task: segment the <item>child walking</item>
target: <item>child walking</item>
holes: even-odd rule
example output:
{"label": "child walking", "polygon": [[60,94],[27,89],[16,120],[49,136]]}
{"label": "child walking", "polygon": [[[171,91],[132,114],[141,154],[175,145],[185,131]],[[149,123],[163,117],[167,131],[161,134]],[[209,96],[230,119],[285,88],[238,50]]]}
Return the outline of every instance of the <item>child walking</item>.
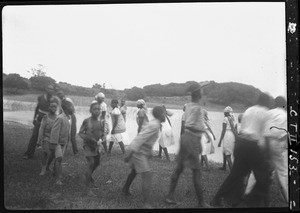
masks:
{"label": "child walking", "polygon": [[130,195],[129,188],[136,176],[136,174],[141,174],[142,178],[142,190],[144,205],[145,208],[152,208],[149,202],[150,193],[152,182],[152,176],[151,169],[149,163],[149,159],[152,155],[152,151],[154,143],[156,142],[159,136],[160,126],[161,128],[161,123],[165,121],[166,112],[164,108],[160,106],[157,106],[153,108],[152,112],[154,119],[150,121],[146,127],[137,135],[131,143],[129,147],[130,151],[129,155],[125,158],[125,162],[130,162],[131,172],[128,176],[125,184],[122,190],[124,195]]}
{"label": "child walking", "polygon": [[113,146],[114,142],[118,143],[121,149],[123,154],[125,154],[125,147],[123,141],[123,135],[125,134],[126,130],[126,128],[124,118],[119,108],[118,107],[118,100],[114,99],[111,102],[112,111],[111,113],[112,125],[111,136],[108,153],[110,154]]}
{"label": "child walking", "polygon": [[[39,131],[38,140],[37,144],[41,146],[43,151],[41,163],[42,167],[40,175],[44,175],[46,172],[50,170],[49,167],[53,159],[53,156],[50,160],[50,152],[49,148],[51,131],[55,120],[57,118],[57,114],[56,114],[59,102],[57,98],[52,97],[50,100],[49,113],[42,118],[41,125]],[[47,162],[48,159],[48,164]]]}
{"label": "child walking", "polygon": [[177,203],[174,198],[176,188],[179,178],[185,167],[187,167],[191,169],[193,173],[193,178],[194,186],[198,200],[199,207],[209,207],[209,205],[204,201],[203,192],[201,184],[201,166],[199,156],[202,150],[202,147],[200,141],[202,134],[206,134],[204,115],[200,102],[202,94],[200,84],[196,83],[190,86],[189,90],[191,94],[191,98],[192,102],[186,105],[185,118],[185,129],[183,134],[181,135],[179,152],[177,158],[177,165],[171,177],[169,192],[165,200],[169,204],[175,204]]}
{"label": "child walking", "polygon": [[[100,112],[100,105],[97,101],[93,101],[90,106],[90,109],[91,117],[85,119],[82,124],[79,132],[79,136],[83,139],[83,147],[85,156],[87,160],[87,168],[85,176],[86,180],[86,186],[88,187],[94,184],[94,179],[92,177],[93,173],[100,164],[100,158],[99,145],[102,141],[100,140],[104,133],[104,126],[103,124],[104,120],[99,118]],[[88,194],[94,196],[93,192],[89,189]]]}
{"label": "child walking", "polygon": [[54,175],[55,173],[56,179],[56,184],[59,185],[63,185],[62,180],[62,164],[61,166],[63,155],[67,147],[67,145],[71,139],[71,116],[74,112],[74,108],[70,102],[66,101],[67,102],[63,102],[61,106],[63,110],[63,112],[57,116],[56,120],[55,120],[51,131],[50,142],[50,146],[51,154],[49,155],[55,156]]}

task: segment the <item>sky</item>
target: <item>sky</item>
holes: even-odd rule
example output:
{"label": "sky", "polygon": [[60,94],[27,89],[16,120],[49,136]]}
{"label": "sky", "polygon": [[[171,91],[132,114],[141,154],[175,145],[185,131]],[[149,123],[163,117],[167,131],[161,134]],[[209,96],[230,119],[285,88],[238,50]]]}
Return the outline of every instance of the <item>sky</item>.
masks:
{"label": "sky", "polygon": [[251,2],[230,3],[164,3],[77,5],[50,5],[6,6],[2,12],[3,40],[3,73],[17,73],[29,79],[31,75],[27,71],[42,64],[47,75],[53,78],[58,82],[65,82],[81,86],[91,87],[96,83],[101,84],[105,83],[107,88],[122,89],[142,86],[153,84],[183,83],[187,81],[194,81],[237,82],[251,85],[275,97],[279,95],[286,96],[285,2]]}

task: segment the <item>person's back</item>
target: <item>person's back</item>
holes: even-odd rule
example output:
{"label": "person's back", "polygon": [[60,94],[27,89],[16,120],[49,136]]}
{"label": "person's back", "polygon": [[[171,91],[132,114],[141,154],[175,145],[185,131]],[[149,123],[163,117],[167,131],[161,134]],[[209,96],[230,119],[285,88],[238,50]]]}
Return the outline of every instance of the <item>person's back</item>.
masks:
{"label": "person's back", "polygon": [[205,128],[204,119],[204,114],[200,104],[196,103],[188,103],[187,105],[186,103],[185,114],[185,128],[191,131],[195,134],[201,135],[201,130],[202,132]]}
{"label": "person's back", "polygon": [[260,144],[263,142],[262,131],[263,131],[266,120],[266,119],[268,108],[267,108],[263,106],[256,105],[247,109],[243,114],[243,119],[242,119],[240,132],[241,136],[249,137],[253,140],[257,140]]}

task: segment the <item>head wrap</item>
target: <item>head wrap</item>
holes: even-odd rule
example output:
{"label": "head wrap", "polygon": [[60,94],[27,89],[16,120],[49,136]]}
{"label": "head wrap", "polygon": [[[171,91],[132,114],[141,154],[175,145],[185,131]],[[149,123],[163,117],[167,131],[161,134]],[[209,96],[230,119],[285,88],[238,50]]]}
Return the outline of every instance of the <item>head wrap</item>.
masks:
{"label": "head wrap", "polygon": [[105,95],[101,92],[99,92],[95,97],[95,99],[101,98],[105,98]]}
{"label": "head wrap", "polygon": [[138,105],[142,105],[144,107],[146,103],[145,102],[143,99],[139,99],[136,104]]}
{"label": "head wrap", "polygon": [[227,106],[226,108],[225,106],[224,113],[228,112],[226,113],[232,113],[233,110],[232,109],[230,106]]}

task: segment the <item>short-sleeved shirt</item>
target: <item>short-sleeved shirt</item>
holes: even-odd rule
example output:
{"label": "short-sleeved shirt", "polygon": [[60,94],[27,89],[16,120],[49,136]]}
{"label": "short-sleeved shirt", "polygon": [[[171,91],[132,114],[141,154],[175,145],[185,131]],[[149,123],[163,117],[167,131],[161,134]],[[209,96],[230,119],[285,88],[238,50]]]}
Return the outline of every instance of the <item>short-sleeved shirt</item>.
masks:
{"label": "short-sleeved shirt", "polygon": [[136,120],[138,125],[139,125],[139,120],[142,119],[143,119],[143,121],[142,125],[141,130],[145,128],[145,127],[149,122],[146,110],[143,108],[142,109],[138,109],[140,110],[138,111]]}
{"label": "short-sleeved shirt", "polygon": [[115,133],[122,133],[126,131],[126,128],[124,119],[121,113],[121,112],[118,107],[117,107],[113,109],[111,113],[112,117],[111,115],[112,121],[112,125],[114,124],[115,120],[116,118],[117,120],[117,126],[115,128]]}
{"label": "short-sleeved shirt", "polygon": [[264,145],[263,132],[267,118],[267,113],[268,109],[265,107],[257,105],[256,105],[247,109],[243,114],[243,120],[242,118],[240,133],[249,137],[253,140],[259,141],[259,145]]}
{"label": "short-sleeved shirt", "polygon": [[[287,141],[287,132],[284,130],[287,130],[287,112],[284,110],[280,108],[276,108],[276,109],[269,110],[267,113],[267,119],[265,125],[264,131],[263,132],[263,136],[266,137],[270,138],[270,140],[275,140],[279,142],[283,142],[286,143]],[[278,127],[276,128],[270,128],[272,127]],[[277,128],[281,128],[282,129],[277,129]]]}
{"label": "short-sleeved shirt", "polygon": [[[205,131],[206,127],[205,124],[204,113],[202,107],[197,103],[188,103],[187,105],[186,103],[185,116],[185,127],[190,127],[195,129],[198,131]],[[192,132],[198,136],[200,136],[203,134],[200,132]]]}
{"label": "short-sleeved shirt", "polygon": [[127,107],[128,106],[124,105],[120,107],[121,114],[122,114],[125,121],[126,121],[126,115]]}
{"label": "short-sleeved shirt", "polygon": [[150,154],[151,156],[153,146],[157,140],[159,136],[159,132],[161,127],[161,123],[159,120],[155,119],[152,119],[145,128],[141,130],[141,131],[134,139],[131,143],[129,147],[132,150],[137,153],[138,153],[149,156]]}

